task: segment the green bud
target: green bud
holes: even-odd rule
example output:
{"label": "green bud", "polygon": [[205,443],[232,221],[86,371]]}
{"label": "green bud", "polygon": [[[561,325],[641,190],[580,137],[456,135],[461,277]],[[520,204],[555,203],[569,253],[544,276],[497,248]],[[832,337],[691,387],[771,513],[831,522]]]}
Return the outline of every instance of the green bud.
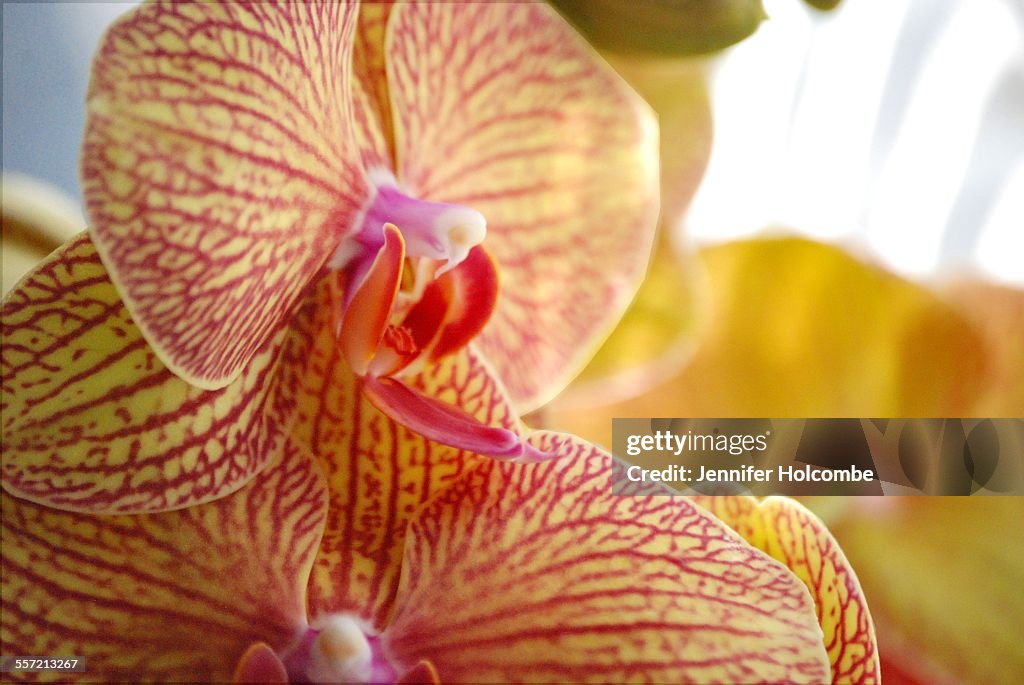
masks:
{"label": "green bud", "polygon": [[761,0],[630,0],[551,0],[552,4],[598,48],[621,53],[656,55],[689,55],[715,52],[738,42],[752,34],[766,17]]}

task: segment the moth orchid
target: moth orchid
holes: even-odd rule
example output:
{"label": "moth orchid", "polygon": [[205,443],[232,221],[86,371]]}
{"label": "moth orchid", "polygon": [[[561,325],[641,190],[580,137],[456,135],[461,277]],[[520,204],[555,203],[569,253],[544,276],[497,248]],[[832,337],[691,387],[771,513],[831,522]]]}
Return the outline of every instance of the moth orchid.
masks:
{"label": "moth orchid", "polygon": [[[532,465],[501,462],[402,435],[408,430],[350,392],[356,378],[344,371],[303,393],[317,397],[348,397],[352,404],[338,410],[358,431],[305,422],[312,439],[292,438],[245,487],[218,500],[168,512],[115,516],[56,510],[3,493],[3,648],[6,653],[70,653],[86,658],[88,677],[117,681],[238,680],[472,682],[540,681],[823,682],[830,680],[832,646],[853,633],[823,633],[818,613],[843,626],[863,627],[862,604],[840,555],[813,556],[829,539],[821,525],[781,505],[763,520],[790,555],[830,571],[815,577],[813,594],[795,573],[744,541],[713,517],[680,497],[612,495],[609,480],[614,465],[607,455],[567,435],[537,432],[528,438],[536,449],[556,458]],[[331,330],[318,324],[331,314],[316,301],[305,304],[284,348],[283,365],[345,365]],[[448,360],[446,370],[422,381],[448,387],[451,400],[471,411],[483,405],[505,425],[513,421],[497,385],[480,382]],[[22,288],[56,285],[71,298],[81,297],[65,281],[87,281],[99,264],[84,238],[42,267]],[[315,340],[299,331],[320,330]]]}
{"label": "moth orchid", "polygon": [[[527,437],[534,449],[555,458],[525,465],[498,461],[426,440],[377,410],[359,393],[331,325],[336,282],[325,280],[300,308],[273,364],[277,391],[233,389],[209,399],[162,368],[121,303],[87,235],[60,249],[23,281],[5,304],[5,353],[33,368],[53,369],[19,396],[26,405],[47,405],[55,387],[63,391],[65,411],[19,429],[18,447],[58,439],[67,449],[83,440],[94,448],[182,433],[208,444],[222,429],[200,435],[168,418],[137,426],[135,411],[159,410],[162,396],[183,393],[193,405],[192,422],[233,422],[253,404],[278,408],[267,416],[290,417],[290,437],[281,438],[266,421],[232,448],[239,452],[275,444],[267,464],[241,489],[208,502],[157,513],[114,515],[62,510],[3,492],[3,652],[79,655],[88,663],[87,677],[113,681],[262,680],[334,681],[349,679],[425,681],[706,681],[873,682],[873,639],[866,607],[852,571],[820,522],[789,500],[745,501],[714,511],[747,537],[749,543],[689,501],[677,497],[612,495],[610,457],[575,437],[539,431]],[[417,391],[450,402],[489,425],[517,428],[510,400],[472,350],[430,366],[415,378]],[[132,401],[108,408],[120,421],[103,436],[74,429],[93,409],[96,393],[113,392]],[[125,385],[95,389],[81,372],[97,362]],[[142,468],[180,469],[183,460],[204,458],[186,446]],[[129,502],[152,504],[153,489],[140,485]],[[58,321],[68,327],[63,339],[43,335]],[[112,362],[101,351],[120,343],[121,358]],[[113,467],[128,482],[143,471]],[[93,485],[92,495],[120,494]]]}
{"label": "moth orchid", "polygon": [[[33,293],[13,294],[5,313],[5,335],[17,343],[4,351],[4,488],[20,497],[63,508],[122,513],[176,508],[213,499],[239,488],[282,449],[298,408],[303,421],[328,422],[338,406],[304,406],[296,397],[306,380],[288,381],[279,354],[298,307],[320,283],[330,283],[327,322],[346,365],[359,376],[351,391],[431,439],[499,458],[541,459],[514,427],[487,426],[443,398],[424,395],[416,376],[453,357],[455,366],[469,366],[471,340],[521,410],[536,404],[563,385],[626,305],[647,263],[657,210],[655,129],[648,109],[549,7],[533,3],[357,5],[353,3],[152,3],[133,10],[108,31],[93,66],[81,169],[91,240],[119,294],[112,293],[100,268],[69,286],[80,295],[64,314],[34,319]],[[334,367],[306,370],[313,375],[342,372]]]}

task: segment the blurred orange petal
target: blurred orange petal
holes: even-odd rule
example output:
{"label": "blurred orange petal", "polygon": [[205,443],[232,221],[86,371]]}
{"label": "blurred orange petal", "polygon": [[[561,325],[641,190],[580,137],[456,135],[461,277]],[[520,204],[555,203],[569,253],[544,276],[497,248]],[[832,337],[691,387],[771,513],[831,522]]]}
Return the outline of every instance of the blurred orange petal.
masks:
{"label": "blurred orange petal", "polygon": [[1024,624],[1024,549],[1020,543],[1024,509],[1024,499],[1017,497],[891,497],[858,499],[855,506],[831,528],[857,572],[878,628],[879,648],[884,660],[896,662],[901,672],[922,682],[1017,683],[1024,672],[1024,653],[1019,646]]}
{"label": "blurred orange petal", "polygon": [[1024,290],[976,281],[965,281],[952,285],[944,294],[955,307],[973,323],[984,339],[985,349],[989,356],[985,391],[970,416],[979,417],[1019,417],[1024,409]]}
{"label": "blurred orange petal", "polygon": [[601,444],[610,444],[611,417],[715,417],[970,416],[991,371],[982,336],[964,316],[924,288],[859,260],[842,249],[800,238],[764,238],[723,244],[701,250],[700,257],[708,277],[708,318],[693,358],[682,372],[640,397],[585,412],[562,411],[556,402],[549,413],[553,424]]}

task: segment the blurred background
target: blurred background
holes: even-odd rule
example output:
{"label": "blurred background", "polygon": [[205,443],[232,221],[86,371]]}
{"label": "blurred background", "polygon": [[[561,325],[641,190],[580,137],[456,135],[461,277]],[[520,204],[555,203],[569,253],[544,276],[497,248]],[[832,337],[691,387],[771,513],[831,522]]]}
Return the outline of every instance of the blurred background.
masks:
{"label": "blurred background", "polygon": [[768,0],[764,4],[769,16],[753,36],[729,50],[711,75],[716,134],[710,168],[687,221],[690,235],[699,240],[716,241],[750,235],[769,223],[791,226],[814,238],[843,241],[863,248],[900,273],[920,277],[957,269],[978,270],[993,278],[1024,284],[1024,4],[1016,0],[847,0],[831,13],[818,12],[790,0]]}
{"label": "blurred background", "polygon": [[[660,114],[663,140],[663,239],[645,285],[627,317],[572,388],[529,420],[574,432],[608,446],[613,416],[891,417],[1024,416],[1024,121],[1024,3],[1018,0],[846,0],[827,13],[797,0],[764,0],[765,21],[745,19],[731,46],[713,54],[673,56],[625,44],[601,50]],[[1012,683],[1024,672],[1024,593],[1024,549],[1019,544],[1024,498],[812,498],[804,501],[828,522],[859,574],[875,617],[886,682]],[[85,226],[80,214],[77,168],[90,57],[103,31],[130,3],[46,3],[3,3],[4,290],[43,253]],[[605,20],[599,14],[616,3],[593,0],[595,26],[617,30],[622,21],[700,4],[634,0],[619,19]],[[23,237],[41,224],[47,236],[26,249]],[[757,2],[719,0],[704,7],[757,6]]]}

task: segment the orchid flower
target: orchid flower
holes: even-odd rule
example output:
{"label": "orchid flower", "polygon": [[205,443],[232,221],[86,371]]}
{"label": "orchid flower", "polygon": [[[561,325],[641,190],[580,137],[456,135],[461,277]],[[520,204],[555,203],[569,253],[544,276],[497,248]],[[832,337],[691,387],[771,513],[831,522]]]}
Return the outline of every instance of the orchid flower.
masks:
{"label": "orchid flower", "polygon": [[[291,450],[235,495],[175,512],[115,517],[55,511],[4,495],[5,582],[4,651],[73,654],[84,657],[90,678],[112,681],[226,681],[233,676],[240,682],[831,682],[830,665],[811,595],[793,572],[737,537],[719,521],[683,498],[614,496],[609,492],[610,459],[574,440],[551,434],[530,437],[566,457],[531,466],[482,461],[418,509],[410,526],[398,591],[382,600],[379,623],[360,611],[321,613],[306,608],[304,580],[317,559],[317,537],[330,513],[321,476],[309,455]],[[345,593],[345,568],[335,566],[338,589],[352,604],[362,598]],[[851,615],[837,595],[828,600],[838,619]],[[52,566],[45,580],[35,570],[43,559]]]}
{"label": "orchid flower", "polygon": [[[980,282],[958,282],[934,290],[882,270],[836,247],[800,238],[775,237],[738,241],[704,249],[700,261],[709,278],[709,319],[693,359],[681,371],[645,395],[584,412],[553,406],[548,415],[552,422],[596,442],[610,441],[608,416],[652,416],[668,405],[684,416],[916,416],[1017,417],[1024,402],[1024,291]],[[1022,509],[1019,497],[886,497],[807,498],[808,506],[824,517],[855,570],[871,603],[882,671],[887,682],[916,683],[1012,682],[1024,667],[1024,656],[1018,646],[1024,611],[1018,590],[1024,579],[1024,551],[1010,541],[1019,537]],[[716,504],[718,498],[705,498],[700,504]]]}
{"label": "orchid flower", "polygon": [[[418,386],[448,359],[458,368],[480,367],[468,346],[478,347],[520,411],[537,404],[564,384],[624,308],[642,274],[652,241],[656,210],[656,137],[650,112],[552,9],[535,3],[366,5],[351,3],[153,3],[130,12],[110,29],[93,64],[82,165],[90,238],[118,292],[88,255],[89,275],[68,285],[81,297],[58,316],[38,318],[31,302],[42,293],[12,293],[5,310],[3,486],[18,497],[65,509],[117,513],[173,509],[211,500],[237,490],[281,451],[295,422],[348,430],[334,419],[340,405],[299,395],[344,367],[358,376],[349,391],[425,437],[479,453],[514,460],[541,459],[514,427],[492,425]],[[313,291],[332,295],[319,301],[332,315],[323,322],[341,356],[337,364],[295,371],[303,360],[280,361],[297,310]],[[69,246],[69,256],[92,250],[80,241]]]}
{"label": "orchid flower", "polygon": [[[260,396],[277,417],[294,416],[290,435],[262,469],[240,491],[174,511],[117,516],[60,510],[3,492],[3,651],[7,653],[80,655],[87,660],[87,677],[118,681],[237,679],[462,681],[529,680],[874,682],[876,673],[870,617],[852,570],[820,522],[789,500],[738,501],[715,514],[729,521],[749,542],[683,497],[612,495],[610,479],[615,464],[604,452],[565,434],[536,432],[528,438],[535,450],[555,456],[545,463],[509,464],[426,440],[373,407],[345,362],[331,325],[335,283],[327,280],[304,303],[280,345],[277,390]],[[126,383],[115,390],[155,406],[168,391],[196,392],[162,370],[127,314],[87,235],[51,255],[5,302],[5,355],[51,368],[69,410],[25,428],[19,436],[43,442],[52,434],[70,448],[82,437],[69,427],[92,401],[79,369],[97,362]],[[443,399],[490,424],[514,430],[517,421],[509,399],[476,352],[445,359],[415,377],[418,391]],[[226,394],[207,411],[200,403],[192,420],[230,421],[235,409]],[[133,414],[116,409],[122,424],[103,439],[140,441]],[[160,420],[144,427],[158,436],[189,432],[192,425]],[[27,406],[53,392],[53,385],[21,388]],[[124,361],[109,363],[99,351],[118,343]],[[43,336],[58,321],[69,329],[63,340]],[[109,469],[127,483],[141,472],[111,465]],[[135,386],[154,386],[155,396]]]}

